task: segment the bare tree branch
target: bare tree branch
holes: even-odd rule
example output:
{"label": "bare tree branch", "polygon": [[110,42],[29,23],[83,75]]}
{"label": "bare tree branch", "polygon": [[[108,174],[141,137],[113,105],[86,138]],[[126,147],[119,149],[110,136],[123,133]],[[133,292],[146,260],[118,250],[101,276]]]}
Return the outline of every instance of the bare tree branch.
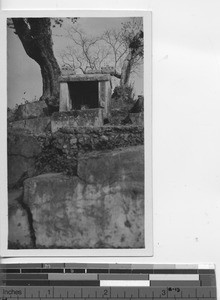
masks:
{"label": "bare tree branch", "polygon": [[143,29],[142,18],[131,18],[126,23],[122,24],[121,29],[111,29],[107,30],[100,36],[89,36],[76,24],[66,29],[67,36],[70,42],[70,45],[63,55],[62,61],[67,63],[68,59],[70,64],[74,69],[84,73],[89,70],[94,70],[109,69],[110,74],[115,77],[121,79],[121,82],[129,82],[130,74],[137,70],[143,61],[143,39],[141,36],[141,32],[143,36]]}

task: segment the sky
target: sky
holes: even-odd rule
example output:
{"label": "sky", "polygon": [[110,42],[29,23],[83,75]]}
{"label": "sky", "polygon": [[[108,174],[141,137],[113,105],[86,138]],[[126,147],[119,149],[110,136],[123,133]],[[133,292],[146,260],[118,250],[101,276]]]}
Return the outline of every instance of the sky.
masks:
{"label": "sky", "polygon": [[[38,99],[42,94],[42,80],[39,65],[27,55],[18,37],[14,34],[13,30],[8,28],[7,31],[7,83],[8,107],[14,108],[16,104],[22,104],[26,101],[33,101]],[[129,18],[115,18],[111,17],[105,18],[79,18],[77,21],[77,25],[90,36],[101,34],[105,30],[113,28],[118,29],[121,27],[121,23],[127,21]],[[60,59],[60,54],[70,42],[64,37],[64,32],[63,28],[56,27],[53,31],[53,40],[54,44],[53,48],[55,56],[59,63]],[[135,97],[139,94],[143,94],[143,70],[141,67],[138,72],[132,76],[131,81],[134,85]],[[112,78],[113,87],[119,83],[118,79]]]}

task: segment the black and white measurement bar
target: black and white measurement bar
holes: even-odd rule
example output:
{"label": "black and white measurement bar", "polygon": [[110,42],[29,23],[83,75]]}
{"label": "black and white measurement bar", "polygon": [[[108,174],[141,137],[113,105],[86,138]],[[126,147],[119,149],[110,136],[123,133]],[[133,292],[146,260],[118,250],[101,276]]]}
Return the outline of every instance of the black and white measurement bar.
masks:
{"label": "black and white measurement bar", "polygon": [[26,299],[59,298],[66,299],[72,298],[77,299],[101,299],[105,298],[110,299],[155,299],[160,298],[173,299],[177,298],[186,299],[217,299],[216,292],[216,283],[214,266],[210,265],[148,265],[108,264],[9,264],[1,264],[0,269],[1,284],[0,285],[0,298],[6,300],[9,298]]}

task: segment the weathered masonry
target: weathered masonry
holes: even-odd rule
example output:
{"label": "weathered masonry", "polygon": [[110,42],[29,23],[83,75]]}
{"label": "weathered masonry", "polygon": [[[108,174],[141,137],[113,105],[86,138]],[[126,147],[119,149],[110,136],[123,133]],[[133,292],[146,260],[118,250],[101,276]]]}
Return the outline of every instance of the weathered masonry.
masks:
{"label": "weathered masonry", "polygon": [[74,110],[87,110],[91,109],[102,108],[104,117],[108,117],[109,113],[110,102],[111,96],[111,76],[108,74],[85,74],[81,75],[60,76],[60,102],[59,111],[62,112]]}

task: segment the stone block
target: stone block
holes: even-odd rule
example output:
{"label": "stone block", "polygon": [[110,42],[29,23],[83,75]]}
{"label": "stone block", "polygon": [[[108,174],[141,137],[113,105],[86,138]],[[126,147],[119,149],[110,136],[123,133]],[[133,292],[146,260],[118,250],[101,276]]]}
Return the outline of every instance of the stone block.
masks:
{"label": "stone block", "polygon": [[41,147],[37,139],[37,138],[30,134],[23,132],[19,130],[10,130],[9,128],[7,137],[8,145],[8,153],[9,155],[22,156],[28,158],[34,157],[34,156],[38,155],[41,151]]}
{"label": "stone block", "polygon": [[99,100],[99,106],[104,108],[105,113],[106,113],[105,109],[106,93],[106,83],[108,82],[102,81],[98,83],[99,97],[98,96]]}
{"label": "stone block", "polygon": [[65,82],[61,82],[60,85],[60,95],[59,110],[60,112],[67,111],[71,110],[72,109],[72,105],[70,99],[68,84]]}
{"label": "stone block", "polygon": [[87,69],[86,74],[101,74],[102,73],[100,69],[97,70]]}
{"label": "stone block", "polygon": [[94,73],[96,74],[81,74],[65,76],[60,76],[59,81],[62,82],[67,82],[84,81],[109,81],[111,80],[111,76],[108,74],[98,74]]}
{"label": "stone block", "polygon": [[20,120],[34,118],[44,116],[44,111],[47,107],[45,101],[34,101],[36,102],[32,102],[25,104],[20,104],[17,110],[16,115],[17,120]]}
{"label": "stone block", "polygon": [[71,177],[53,173],[39,176],[27,179],[24,184],[24,202],[30,209],[32,216],[37,248],[69,248],[76,249],[83,248],[87,249],[92,248],[143,248],[145,243],[144,238],[144,186],[143,147],[136,147],[137,149],[114,151],[103,154],[100,153],[92,157],[82,157],[79,166],[81,178],[77,176]]}
{"label": "stone block", "polygon": [[51,129],[50,124],[50,117],[41,117],[37,118],[29,119],[24,120],[16,121],[9,123],[9,128],[13,128],[22,129],[26,130],[34,134],[38,135],[46,132],[50,130]]}
{"label": "stone block", "polygon": [[8,235],[9,249],[12,248],[29,248],[32,246],[32,242],[31,238],[30,229],[27,212],[26,211],[22,206],[21,203],[23,195],[23,191],[22,189],[18,189],[18,190],[9,191],[8,196]]}
{"label": "stone block", "polygon": [[68,112],[64,112],[54,113],[51,118],[51,129],[53,133],[57,131],[61,128],[72,129],[74,128],[83,126],[84,127],[89,127],[93,126],[98,127],[103,125],[103,110],[101,109],[87,109],[83,110],[77,110]]}
{"label": "stone block", "polygon": [[16,120],[16,109],[15,108],[13,109],[8,109],[7,112],[7,122],[12,122]]}
{"label": "stone block", "polygon": [[35,166],[34,159],[32,158],[26,158],[21,156],[17,156],[11,155],[12,156],[8,156],[8,185],[9,187],[13,187],[22,185],[23,180],[27,178],[28,177],[35,175]]}
{"label": "stone block", "polygon": [[123,183],[128,184],[127,189],[131,183],[131,186],[141,183],[141,188],[145,187],[144,186],[144,147],[143,145],[117,149],[113,151],[100,152],[98,151],[92,154],[88,154],[88,158],[86,155],[79,157],[77,175],[83,180],[91,184],[100,183],[100,184],[109,183],[113,181]]}
{"label": "stone block", "polygon": [[9,130],[8,133],[8,183],[9,187],[11,187],[22,184],[22,181],[26,178],[35,175],[35,158],[41,151],[41,147],[39,143],[35,137],[29,134],[16,130]]}

